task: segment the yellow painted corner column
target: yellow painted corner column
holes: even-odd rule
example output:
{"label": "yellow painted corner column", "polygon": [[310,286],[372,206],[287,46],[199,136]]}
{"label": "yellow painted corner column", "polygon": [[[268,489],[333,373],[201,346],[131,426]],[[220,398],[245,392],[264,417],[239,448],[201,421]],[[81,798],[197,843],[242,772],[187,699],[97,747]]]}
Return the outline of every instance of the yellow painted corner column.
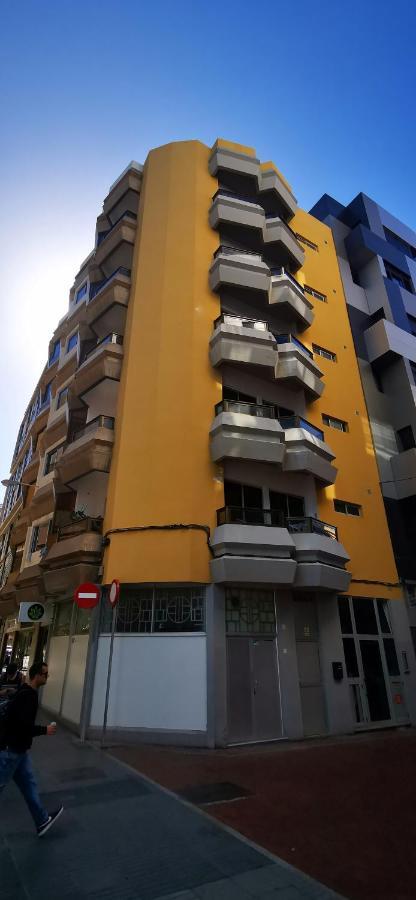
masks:
{"label": "yellow painted corner column", "polygon": [[[215,527],[216,509],[223,505],[223,485],[215,479],[216,469],[209,457],[209,431],[215,404],[221,397],[221,385],[209,363],[209,342],[214,320],[220,313],[218,298],[209,290],[208,272],[219,237],[209,227],[208,210],[218,182],[208,173],[209,149],[198,141],[169,144],[151,151],[145,165],[124,349],[124,358],[115,428],[115,445],[111,469],[104,530],[140,526],[196,523]],[[204,532],[165,530],[111,535],[104,557],[104,583],[116,578],[123,582],[209,582],[209,552]]]}

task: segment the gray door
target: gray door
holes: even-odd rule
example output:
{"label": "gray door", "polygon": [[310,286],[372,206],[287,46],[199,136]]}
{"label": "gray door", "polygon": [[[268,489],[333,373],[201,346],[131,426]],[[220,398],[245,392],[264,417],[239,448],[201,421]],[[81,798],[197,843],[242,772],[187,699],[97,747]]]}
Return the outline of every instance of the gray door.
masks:
{"label": "gray door", "polygon": [[326,724],[324,694],[321,679],[321,673],[318,637],[318,626],[315,603],[313,599],[296,601],[294,605],[297,655],[300,693],[304,735],[309,736],[323,734],[327,731]]}
{"label": "gray door", "polygon": [[282,736],[279,690],[275,640],[249,637],[234,637],[227,640],[228,721],[228,738],[230,742],[238,742],[268,740],[276,739]]}

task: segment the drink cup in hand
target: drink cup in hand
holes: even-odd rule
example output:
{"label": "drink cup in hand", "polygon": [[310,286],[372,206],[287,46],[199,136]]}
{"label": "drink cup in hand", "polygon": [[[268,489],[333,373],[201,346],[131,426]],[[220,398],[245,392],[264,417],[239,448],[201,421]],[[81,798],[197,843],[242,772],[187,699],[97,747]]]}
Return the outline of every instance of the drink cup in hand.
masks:
{"label": "drink cup in hand", "polygon": [[53,735],[56,733],[56,729],[57,727],[56,722],[51,722],[47,727],[47,734],[49,735]]}

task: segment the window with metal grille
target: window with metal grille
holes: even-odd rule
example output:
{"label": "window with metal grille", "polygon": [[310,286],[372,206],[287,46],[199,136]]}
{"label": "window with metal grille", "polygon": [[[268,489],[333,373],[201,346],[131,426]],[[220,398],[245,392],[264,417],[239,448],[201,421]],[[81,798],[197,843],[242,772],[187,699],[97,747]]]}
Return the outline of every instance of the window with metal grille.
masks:
{"label": "window with metal grille", "polygon": [[362,508],[360,505],[341,500],[336,499],[333,501],[334,505],[334,510],[339,513],[352,516],[358,516],[362,515]]}
{"label": "window with metal grille", "polygon": [[335,353],[327,349],[315,344],[312,344],[312,347],[314,354],[318,355],[334,362],[338,361]]}
{"label": "window with metal grille", "polygon": [[348,423],[345,421],[332,416],[326,414],[322,414],[322,419],[324,424],[335,429],[345,432],[348,432]]}
{"label": "window with metal grille", "polygon": [[[119,601],[116,608],[115,632],[125,634],[203,632],[205,625],[205,590],[203,586],[190,587],[186,586],[166,587],[162,588],[153,586],[144,588],[122,585]],[[111,632],[112,609],[104,597],[101,612],[101,621],[100,628],[102,633]]]}
{"label": "window with metal grille", "polygon": [[33,529],[30,550],[31,553],[41,550],[46,546],[49,529],[50,522],[40,525],[36,525]]}
{"label": "window with metal grille", "polygon": [[226,588],[226,608],[225,612],[226,622],[226,631],[230,634],[274,634],[276,630],[276,618],[273,591],[229,587],[231,588]]}
{"label": "window with metal grille", "polygon": [[304,285],[304,292],[323,302],[327,302],[327,297],[326,295],[307,285]]}
{"label": "window with metal grille", "polygon": [[49,474],[55,467],[57,461],[63,453],[64,445],[62,444],[46,454],[44,472],[45,475]]}
{"label": "window with metal grille", "polygon": [[302,235],[296,232],[296,236],[297,240],[304,244],[313,250],[317,252],[319,251],[319,248],[317,244],[313,242],[309,239]]}

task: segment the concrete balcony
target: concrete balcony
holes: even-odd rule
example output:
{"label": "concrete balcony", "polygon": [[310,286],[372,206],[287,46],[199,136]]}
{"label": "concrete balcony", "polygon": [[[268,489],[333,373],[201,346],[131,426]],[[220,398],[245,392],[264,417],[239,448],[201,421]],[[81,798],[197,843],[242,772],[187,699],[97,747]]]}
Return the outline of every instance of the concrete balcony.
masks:
{"label": "concrete balcony", "polygon": [[343,545],[338,541],[338,535],[336,527],[314,518],[303,517],[301,518],[287,518],[286,524],[295,544],[297,565],[295,580],[294,584],[295,588],[328,591],[344,591],[348,589],[351,577],[350,573],[344,568],[350,559]]}
{"label": "concrete balcony", "polygon": [[[44,446],[51,446],[59,441],[63,440],[67,436],[68,422],[68,409],[67,396],[66,392],[58,399],[60,391],[58,387],[57,394],[53,402],[53,405],[51,409],[46,428],[42,436]],[[59,401],[59,407],[56,405]]]}
{"label": "concrete balcony", "polygon": [[55,482],[57,477],[54,473],[50,473],[49,475],[41,479],[41,484],[37,485],[30,504],[30,517],[32,522],[54,511],[55,505]]}
{"label": "concrete balcony", "polygon": [[323,374],[314,361],[313,353],[299,341],[293,334],[275,334],[278,347],[278,363],[275,373],[276,380],[292,384],[295,388],[304,390],[306,395],[312,400],[319,398],[324,390],[324,384],[321,379]]}
{"label": "concrete balcony", "polygon": [[86,312],[86,318],[88,325],[93,326],[94,330],[102,336],[111,332],[119,334],[124,334],[126,316],[131,284],[131,268],[120,267],[107,278],[90,284],[89,300]]}
{"label": "concrete balcony", "polygon": [[114,418],[105,416],[97,416],[78,431],[74,433],[63,454],[57,463],[57,470],[63,484],[71,486],[71,484],[87,476],[92,472],[109,472],[114,440]]}
{"label": "concrete balcony", "polygon": [[137,212],[138,201],[142,183],[143,169],[143,165],[132,160],[129,165],[121,174],[111,187],[108,194],[103,203],[103,213],[107,216],[111,214],[112,218],[118,217],[123,212],[128,209],[132,209]]}
{"label": "concrete balcony", "polygon": [[276,527],[267,522],[271,514],[264,510],[254,510],[231,507],[226,507],[217,511],[217,527],[214,532],[211,542],[215,558],[210,561],[211,576],[214,583],[286,585],[292,585],[296,574],[295,545],[291,535],[285,527]]}
{"label": "concrete balcony", "polygon": [[267,376],[273,378],[278,359],[276,340],[267,323],[263,321],[230,315],[223,314],[214,322],[214,331],[210,340],[210,356],[211,364],[216,367],[226,364],[254,367]]}
{"label": "concrete balcony", "polygon": [[94,266],[99,268],[103,273],[105,277],[109,277],[114,271],[120,267],[131,269],[133,254],[136,231],[136,215],[127,210],[115,224],[107,231],[99,233],[97,237],[97,245],[94,260]]}
{"label": "concrete balcony", "polygon": [[275,269],[271,271],[271,279],[269,301],[269,305],[274,307],[283,321],[288,322],[292,328],[294,324],[297,330],[303,330],[311,325],[314,318],[313,305],[305,294],[299,283],[287,272],[283,269]]}
{"label": "concrete balcony", "polygon": [[381,319],[364,332],[364,336],[369,359],[370,363],[375,363],[379,366],[388,364],[398,357],[403,357],[416,364],[416,337],[393,323],[385,319]]}
{"label": "concrete balcony", "polygon": [[265,219],[264,211],[262,207],[251,200],[244,199],[232,192],[225,189],[219,189],[212,199],[212,204],[209,213],[209,221],[212,228],[217,229],[221,228],[225,233],[234,234],[237,238],[241,231],[243,233],[252,230],[262,233]]}
{"label": "concrete balcony", "polygon": [[214,260],[211,266],[209,275],[211,289],[216,292],[220,292],[222,288],[229,288],[239,291],[250,292],[251,294],[268,296],[270,283],[270,271],[260,254],[230,247],[221,244],[214,255]]}
{"label": "concrete balcony", "polygon": [[324,435],[322,431],[301,417],[297,416],[281,417],[280,421],[285,433],[285,451],[282,470],[290,472],[301,472],[311,474],[325,486],[335,483],[337,470],[331,463],[335,456],[324,440]]}
{"label": "concrete balcony", "polygon": [[123,337],[112,332],[100,341],[85,354],[83,361],[74,378],[73,387],[78,397],[82,397],[95,386],[107,379],[119,383],[123,356]]}
{"label": "concrete balcony", "polygon": [[227,458],[233,458],[272,463],[281,463],[284,455],[284,431],[275,417],[274,408],[270,406],[253,404],[225,400],[215,406],[215,417],[210,429],[210,441],[211,457],[213,461],[218,462]]}
{"label": "concrete balcony", "polygon": [[17,577],[15,582],[16,588],[16,602],[19,603],[25,601],[35,602],[44,600],[45,591],[43,579],[43,573],[38,564],[32,564],[24,567]]}
{"label": "concrete balcony", "polygon": [[271,212],[275,211],[283,220],[290,220],[294,215],[297,209],[297,201],[287,183],[277,171],[274,167],[268,168],[260,168],[258,176],[258,187],[261,201],[267,212]]}
{"label": "concrete balcony", "polygon": [[412,447],[391,457],[390,461],[398,499],[412,496],[416,494],[416,447]]}
{"label": "concrete balcony", "polygon": [[57,599],[72,596],[74,590],[78,585],[87,581],[94,582],[98,580],[98,569],[102,556],[102,520],[87,518],[78,522],[74,522],[58,530],[57,540],[43,557],[40,564],[47,593]]}
{"label": "concrete balcony", "polygon": [[22,476],[22,480],[26,483],[32,484],[36,481],[38,473],[40,458],[40,454],[37,448],[32,455],[26,467],[23,471]]}
{"label": "concrete balcony", "polygon": [[209,171],[211,175],[216,176],[220,173],[247,178],[254,180],[257,187],[257,185],[260,169],[260,160],[253,154],[248,154],[232,148],[224,142],[216,141],[212,149],[209,161]]}
{"label": "concrete balcony", "polygon": [[265,252],[276,260],[276,262],[286,268],[291,272],[296,272],[304,263],[305,254],[303,249],[298,242],[294,233],[283,220],[274,216],[266,217],[263,230],[263,238],[265,246]]}

